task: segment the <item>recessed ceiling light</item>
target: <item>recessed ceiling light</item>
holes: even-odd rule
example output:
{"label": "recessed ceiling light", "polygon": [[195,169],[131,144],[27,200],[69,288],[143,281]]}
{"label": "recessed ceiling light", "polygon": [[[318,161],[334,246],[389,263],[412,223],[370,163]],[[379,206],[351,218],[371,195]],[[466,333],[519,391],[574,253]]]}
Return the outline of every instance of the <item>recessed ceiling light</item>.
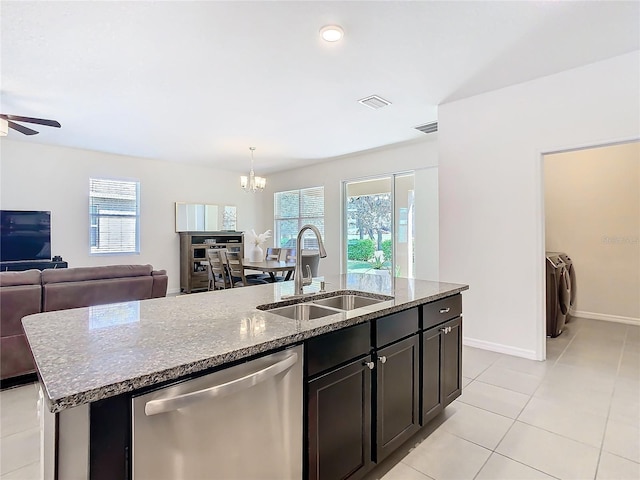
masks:
{"label": "recessed ceiling light", "polygon": [[340,40],[344,35],[344,31],[341,26],[335,25],[326,25],[320,29],[320,34],[323,39],[328,42],[335,42]]}

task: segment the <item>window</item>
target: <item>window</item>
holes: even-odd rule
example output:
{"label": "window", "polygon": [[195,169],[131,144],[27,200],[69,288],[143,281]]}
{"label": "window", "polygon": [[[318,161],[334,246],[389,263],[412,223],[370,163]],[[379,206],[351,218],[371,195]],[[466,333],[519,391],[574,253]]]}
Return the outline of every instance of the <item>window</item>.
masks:
{"label": "window", "polygon": [[90,201],[89,205],[90,223],[90,254],[139,253],[139,193],[140,187],[139,182],[98,179],[90,179]]}
{"label": "window", "polygon": [[[306,224],[312,224],[318,228],[324,241],[324,187],[314,187],[305,189],[274,193],[275,247],[295,248],[297,235],[302,226]],[[315,236],[312,232],[306,232],[303,238],[303,249],[318,249],[318,243]]]}

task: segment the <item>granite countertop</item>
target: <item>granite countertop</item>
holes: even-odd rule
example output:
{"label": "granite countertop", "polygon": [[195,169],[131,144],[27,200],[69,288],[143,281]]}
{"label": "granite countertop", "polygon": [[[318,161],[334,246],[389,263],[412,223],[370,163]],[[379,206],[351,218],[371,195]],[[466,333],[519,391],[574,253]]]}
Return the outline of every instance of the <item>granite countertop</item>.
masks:
{"label": "granite countertop", "polygon": [[[383,316],[467,290],[467,285],[398,278],[379,275],[348,274],[324,277],[326,291],[355,290],[393,296],[393,300],[313,320],[297,321],[257,309],[257,305],[274,304],[293,292],[293,281],[225,290],[43,313],[28,316],[23,319],[24,330],[33,353],[43,390],[51,413],[185,376],[192,373],[296,343],[311,337]],[[321,288],[318,278],[304,292],[317,292]]]}

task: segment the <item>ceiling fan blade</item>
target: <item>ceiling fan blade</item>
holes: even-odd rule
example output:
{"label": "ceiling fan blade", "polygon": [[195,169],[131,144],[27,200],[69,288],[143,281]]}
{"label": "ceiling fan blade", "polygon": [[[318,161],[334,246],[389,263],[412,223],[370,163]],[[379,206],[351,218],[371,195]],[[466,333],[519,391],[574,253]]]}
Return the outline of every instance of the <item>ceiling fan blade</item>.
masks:
{"label": "ceiling fan blade", "polygon": [[22,122],[33,123],[57,128],[62,127],[60,123],[54,120],[36,118],[2,114],[0,117],[9,120],[17,121]]}
{"label": "ceiling fan blade", "polygon": [[13,122],[9,120],[8,121],[8,126],[13,129],[18,131],[26,135],[34,135],[38,134],[38,132],[32,129]]}

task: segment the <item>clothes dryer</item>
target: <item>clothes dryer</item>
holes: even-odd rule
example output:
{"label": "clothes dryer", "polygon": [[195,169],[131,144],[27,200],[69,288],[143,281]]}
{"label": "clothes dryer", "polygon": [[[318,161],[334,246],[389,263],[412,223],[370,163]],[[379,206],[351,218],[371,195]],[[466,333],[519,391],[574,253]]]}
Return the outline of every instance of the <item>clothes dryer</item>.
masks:
{"label": "clothes dryer", "polygon": [[552,337],[556,337],[561,334],[565,324],[569,308],[571,293],[569,281],[569,275],[565,264],[557,254],[547,254],[546,259],[546,335]]}

